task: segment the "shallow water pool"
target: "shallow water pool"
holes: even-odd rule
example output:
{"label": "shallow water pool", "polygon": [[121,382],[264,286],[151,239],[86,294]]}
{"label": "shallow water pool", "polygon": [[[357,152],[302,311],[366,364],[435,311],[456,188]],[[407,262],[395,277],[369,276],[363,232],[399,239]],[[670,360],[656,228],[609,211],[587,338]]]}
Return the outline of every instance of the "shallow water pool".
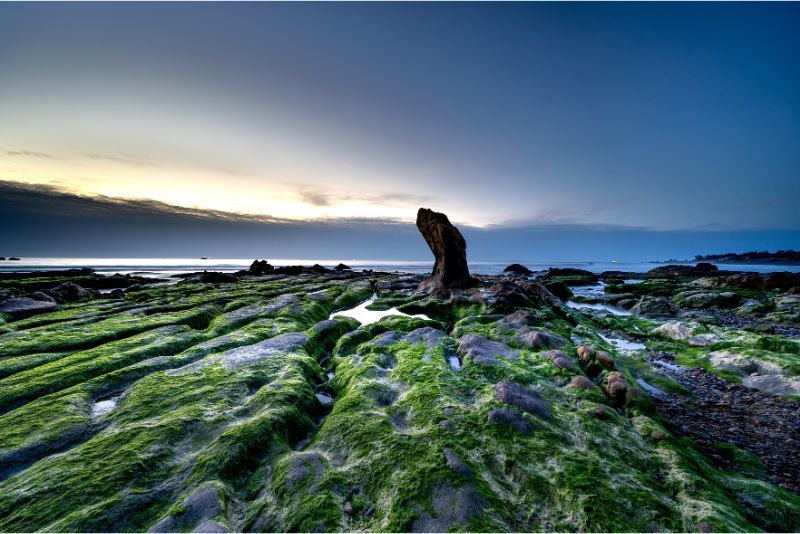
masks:
{"label": "shallow water pool", "polygon": [[97,401],[92,405],[90,415],[94,419],[100,418],[115,409],[119,399],[119,395],[115,397],[113,397]]}
{"label": "shallow water pool", "polygon": [[587,303],[583,302],[567,301],[566,305],[572,308],[579,309],[590,309],[607,311],[615,315],[624,316],[628,316],[632,315],[630,312],[619,307],[611,305],[599,303]]}
{"label": "shallow water pool", "polygon": [[614,338],[608,337],[602,334],[599,334],[602,339],[620,349],[633,351],[638,350],[643,350],[646,348],[644,343],[626,340],[618,338]]}
{"label": "shallow water pool", "polygon": [[421,314],[411,315],[400,311],[394,307],[387,310],[370,310],[366,308],[377,300],[377,294],[373,294],[370,298],[353,308],[336,312],[330,315],[330,319],[340,316],[344,316],[353,318],[357,320],[364,326],[376,322],[385,317],[393,315],[412,317],[416,317],[427,320],[431,320],[428,316]]}

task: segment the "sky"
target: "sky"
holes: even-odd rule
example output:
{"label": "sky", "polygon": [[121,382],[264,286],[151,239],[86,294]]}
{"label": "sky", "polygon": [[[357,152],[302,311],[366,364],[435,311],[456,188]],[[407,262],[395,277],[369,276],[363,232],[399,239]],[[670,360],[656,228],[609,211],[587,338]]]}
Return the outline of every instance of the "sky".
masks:
{"label": "sky", "polygon": [[444,212],[465,232],[471,251],[485,259],[559,260],[612,259],[643,260],[756,249],[800,248],[800,11],[794,3],[500,3],[232,3],[1,3],[0,16],[0,255],[75,256],[249,256],[257,246],[273,252],[272,257],[345,257],[413,259],[430,255],[412,224],[420,205]]}

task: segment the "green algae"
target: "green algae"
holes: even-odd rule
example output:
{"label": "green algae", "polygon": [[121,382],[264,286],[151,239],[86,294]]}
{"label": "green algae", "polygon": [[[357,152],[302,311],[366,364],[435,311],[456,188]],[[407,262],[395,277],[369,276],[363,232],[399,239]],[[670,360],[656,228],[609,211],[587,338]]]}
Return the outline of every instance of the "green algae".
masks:
{"label": "green algae", "polygon": [[[142,531],[162,524],[189,531],[210,520],[232,530],[276,531],[417,530],[438,525],[445,530],[690,531],[705,523],[719,531],[796,530],[800,527],[798,497],[761,480],[758,462],[742,450],[725,449],[739,467],[735,473],[717,468],[688,440],[671,437],[645,397],[614,408],[600,388],[611,370],[589,378],[575,356],[578,340],[610,351],[614,367],[632,386],[638,377],[666,391],[687,392],[653,369],[641,355],[625,353],[608,344],[598,333],[611,331],[647,341],[648,349],[674,350],[679,360],[708,366],[707,352],[722,347],[746,347],[754,358],[787,363],[798,353],[781,338],[736,334],[709,348],[649,335],[654,323],[631,317],[600,317],[545,307],[531,308],[527,320],[535,329],[561,336],[567,342],[560,348],[575,365],[573,369],[557,367],[545,348],[532,348],[518,339],[520,325],[506,322],[492,305],[469,299],[453,302],[382,290],[375,305],[426,314],[434,320],[395,316],[361,327],[352,318],[327,319],[334,312],[354,306],[373,295],[374,279],[342,280],[305,275],[291,278],[242,279],[236,284],[183,283],[134,291],[125,303],[79,303],[37,319],[11,322],[0,339],[0,495],[0,531]],[[550,406],[551,417],[520,411],[533,430],[525,436],[506,423],[490,421],[491,411],[510,407],[495,394],[495,385],[504,380],[536,392]],[[460,338],[469,333],[507,345],[517,357],[498,357],[496,364],[469,362],[459,351]],[[264,342],[300,333],[304,342],[268,351]],[[99,417],[92,416],[93,403],[116,394],[115,409]],[[255,356],[226,367],[226,354],[251,347]],[[581,375],[596,386],[591,391],[569,386],[571,378]],[[213,496],[202,510],[194,501],[203,491]],[[319,401],[320,391],[336,399],[331,407]]]}

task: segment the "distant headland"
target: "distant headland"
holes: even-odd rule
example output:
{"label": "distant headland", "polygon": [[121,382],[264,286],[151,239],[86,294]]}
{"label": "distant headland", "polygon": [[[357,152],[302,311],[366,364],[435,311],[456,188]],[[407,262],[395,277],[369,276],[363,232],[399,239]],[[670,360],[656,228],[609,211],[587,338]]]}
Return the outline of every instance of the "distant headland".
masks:
{"label": "distant headland", "polygon": [[712,254],[708,255],[699,255],[695,256],[695,261],[710,261],[724,263],[728,262],[745,263],[749,262],[756,263],[788,263],[795,264],[800,263],[800,251],[792,250],[779,250],[775,252],[759,251],[739,253]]}

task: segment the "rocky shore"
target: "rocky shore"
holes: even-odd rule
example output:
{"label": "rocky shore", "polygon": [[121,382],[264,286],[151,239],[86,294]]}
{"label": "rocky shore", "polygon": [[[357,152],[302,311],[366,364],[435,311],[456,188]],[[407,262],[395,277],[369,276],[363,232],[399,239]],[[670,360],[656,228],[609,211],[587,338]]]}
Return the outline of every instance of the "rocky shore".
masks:
{"label": "rocky shore", "polygon": [[753,275],[720,271],[706,265],[663,267],[645,274],[554,269],[536,273],[519,264],[498,277],[468,272],[464,239],[446,218],[432,212],[419,216],[420,229],[438,263],[431,277],[302,266],[277,268],[261,260],[239,273],[197,273],[168,281],[125,277],[105,277],[86,271],[0,278],[0,525],[2,531],[595,531],[800,531],[800,485],[798,481],[798,396],[800,392],[800,312],[796,274]]}
{"label": "rocky shore", "polygon": [[701,369],[667,365],[661,368],[694,395],[690,397],[674,393],[653,396],[658,411],[664,415],[669,427],[676,436],[687,435],[721,466],[758,476],[800,494],[800,424],[800,403],[779,396],[762,393],[742,385],[729,382]]}

